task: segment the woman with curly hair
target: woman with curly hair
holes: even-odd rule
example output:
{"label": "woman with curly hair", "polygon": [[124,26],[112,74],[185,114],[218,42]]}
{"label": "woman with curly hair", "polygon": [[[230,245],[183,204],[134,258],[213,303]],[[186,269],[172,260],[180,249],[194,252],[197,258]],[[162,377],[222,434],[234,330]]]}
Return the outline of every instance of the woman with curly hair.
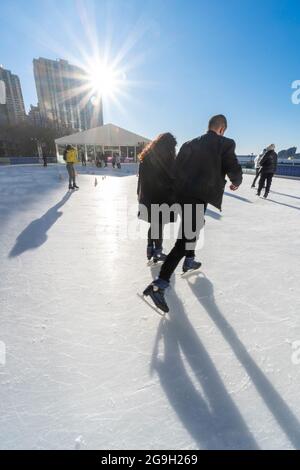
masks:
{"label": "woman with curly hair", "polygon": [[149,262],[152,258],[154,263],[165,260],[166,256],[163,252],[163,235],[164,221],[161,214],[156,218],[159,220],[152,220],[151,213],[151,206],[165,204],[172,206],[175,202],[175,195],[173,181],[173,174],[176,155],[176,148],[177,142],[174,136],[170,133],[165,133],[160,135],[143,150],[139,157],[140,163],[139,169],[138,192],[139,203],[143,206],[139,213],[139,217],[150,223],[148,235],[147,256]]}

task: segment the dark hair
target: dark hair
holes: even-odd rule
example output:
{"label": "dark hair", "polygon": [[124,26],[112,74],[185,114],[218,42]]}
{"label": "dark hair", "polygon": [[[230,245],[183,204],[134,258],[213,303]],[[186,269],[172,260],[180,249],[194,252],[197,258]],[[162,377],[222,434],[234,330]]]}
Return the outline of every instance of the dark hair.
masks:
{"label": "dark hair", "polygon": [[67,145],[66,149],[67,151],[72,149],[72,146],[71,145]]}
{"label": "dark hair", "polygon": [[176,154],[175,149],[177,144],[177,140],[171,133],[167,132],[159,135],[156,139],[146,146],[139,156],[139,161],[143,161],[146,157],[151,156],[155,158],[163,159],[170,158],[175,159]]}
{"label": "dark hair", "polygon": [[209,122],[209,130],[216,130],[222,128],[228,129],[227,128],[227,120],[225,116],[221,114],[220,115],[216,115],[211,118]]}

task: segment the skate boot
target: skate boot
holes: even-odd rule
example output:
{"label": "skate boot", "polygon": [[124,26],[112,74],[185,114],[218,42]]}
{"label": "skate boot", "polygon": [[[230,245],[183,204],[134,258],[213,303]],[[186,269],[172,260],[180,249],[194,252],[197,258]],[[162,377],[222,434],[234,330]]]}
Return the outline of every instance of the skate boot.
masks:
{"label": "skate boot", "polygon": [[79,189],[79,188],[75,183],[73,186],[73,189]]}
{"label": "skate boot", "polygon": [[196,260],[192,257],[186,257],[183,266],[183,272],[184,274],[188,272],[198,270],[202,265],[202,263],[200,262],[194,261]]}
{"label": "skate boot", "polygon": [[164,293],[165,295],[165,289],[170,286],[168,282],[161,279],[158,279],[152,283],[147,287],[143,293],[144,296],[147,297],[149,296],[157,308],[165,313],[169,313],[169,308],[165,300]]}
{"label": "skate boot", "polygon": [[73,190],[73,186],[71,185],[69,185],[69,190]]}
{"label": "skate boot", "polygon": [[265,191],[264,197],[263,195],[264,199],[267,199],[268,198],[268,194],[270,193],[266,192]]}
{"label": "skate boot", "polygon": [[164,262],[166,260],[167,256],[167,255],[163,253],[162,248],[158,249],[154,249],[153,257],[153,261],[156,265],[159,262]]}

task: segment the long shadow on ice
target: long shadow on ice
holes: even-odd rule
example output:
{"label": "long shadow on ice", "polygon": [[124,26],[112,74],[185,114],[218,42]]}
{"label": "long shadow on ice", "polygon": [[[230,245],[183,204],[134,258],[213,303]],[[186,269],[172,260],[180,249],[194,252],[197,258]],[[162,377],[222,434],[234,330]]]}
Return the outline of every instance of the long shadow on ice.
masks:
{"label": "long shadow on ice", "polygon": [[68,192],[62,199],[61,201],[50,209],[40,218],[35,220],[28,225],[21,233],[17,238],[15,245],[12,249],[9,255],[10,258],[19,256],[26,251],[31,250],[37,249],[46,242],[48,237],[47,233],[51,227],[55,224],[62,214],[59,210],[69,199],[72,193]]}
{"label": "long shadow on ice", "polygon": [[272,199],[268,199],[270,198],[264,200],[266,200],[266,201],[274,203],[280,205],[288,207],[293,209],[300,210],[300,207],[299,206],[295,206],[288,204],[276,201]]}
{"label": "long shadow on ice", "polygon": [[265,404],[276,420],[278,424],[285,433],[291,443],[296,449],[300,449],[300,423],[287,404],[273,386],[272,384],[257,365],[248,352],[232,327],[222,314],[217,305],[214,298],[214,292],[212,283],[205,277],[198,277],[194,284],[189,282],[190,287],[202,306],[214,322],[231,348],[239,362],[244,368]]}
{"label": "long shadow on ice", "polygon": [[276,194],[288,197],[295,199],[296,199],[300,200],[300,197],[293,195],[288,194],[276,191],[271,190],[270,193]]}
{"label": "long shadow on ice", "polygon": [[216,220],[220,220],[222,217],[222,215],[216,212],[209,209],[207,209],[206,212],[206,216],[208,216]]}
{"label": "long shadow on ice", "polygon": [[168,299],[171,311],[170,320],[162,320],[159,327],[152,356],[151,371],[157,373],[162,387],[170,403],[177,414],[183,425],[193,438],[199,448],[204,449],[259,449],[257,445],[237,407],[227,391],[213,362],[188,318],[181,302],[173,291]]}
{"label": "long shadow on ice", "polygon": [[252,201],[246,198],[239,196],[235,194],[230,194],[232,193],[225,192],[224,195],[239,200],[243,202],[250,203],[252,204]]}

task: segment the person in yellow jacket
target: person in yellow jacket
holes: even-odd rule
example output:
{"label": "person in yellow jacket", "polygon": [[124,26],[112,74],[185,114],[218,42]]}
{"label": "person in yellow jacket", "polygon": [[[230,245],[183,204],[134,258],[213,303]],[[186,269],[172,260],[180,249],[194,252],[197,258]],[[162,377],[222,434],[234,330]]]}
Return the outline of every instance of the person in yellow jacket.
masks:
{"label": "person in yellow jacket", "polygon": [[73,147],[69,145],[65,148],[64,155],[63,157],[66,163],[66,167],[69,175],[69,190],[74,190],[79,188],[76,183],[76,174],[74,166],[78,161],[77,158],[77,150]]}

